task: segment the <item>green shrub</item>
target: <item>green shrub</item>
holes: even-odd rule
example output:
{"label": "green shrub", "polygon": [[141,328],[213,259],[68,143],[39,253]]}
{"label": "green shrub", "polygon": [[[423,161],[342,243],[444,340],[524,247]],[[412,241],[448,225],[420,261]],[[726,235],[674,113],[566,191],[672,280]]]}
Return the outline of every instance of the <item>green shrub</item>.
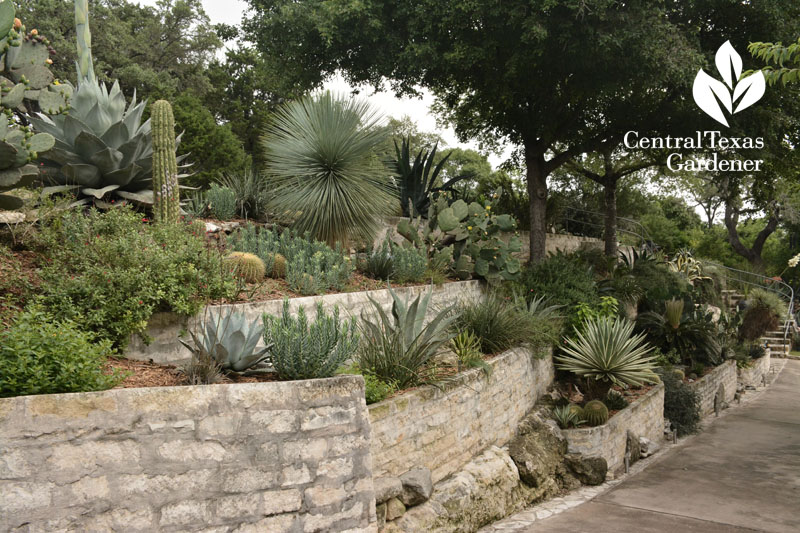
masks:
{"label": "green shrub", "polygon": [[671,423],[673,428],[677,430],[679,436],[694,433],[698,430],[700,419],[700,398],[698,393],[688,384],[684,382],[674,373],[670,371],[661,371],[660,375],[665,387],[664,410],[664,415]]}
{"label": "green shrub", "polygon": [[237,202],[236,193],[227,187],[221,186],[217,184],[212,184],[208,191],[204,194],[213,218],[223,221],[227,221],[233,219],[237,213]]}
{"label": "green shrub", "polygon": [[399,283],[416,283],[421,282],[426,279],[427,265],[427,258],[413,246],[406,247],[394,245],[392,254],[393,256],[393,266],[392,279]]}
{"label": "green shrub", "polygon": [[390,243],[386,240],[376,249],[367,249],[366,256],[359,266],[360,270],[365,274],[375,279],[387,281],[392,275],[394,271],[394,261]]}
{"label": "green shrub", "polygon": [[676,352],[684,364],[699,362],[710,365],[718,365],[721,361],[720,329],[710,314],[698,309],[684,310],[683,300],[672,300],[665,303],[665,313],[650,311],[640,314],[637,318],[637,328],[645,333],[649,342],[658,347],[662,353]]}
{"label": "green shrub", "polygon": [[301,305],[295,318],[290,312],[288,299],[284,299],[281,317],[264,314],[264,341],[270,348],[270,359],[280,378],[286,380],[294,380],[323,378],[333,376],[341,364],[355,353],[359,343],[359,336],[355,319],[340,321],[338,305],[334,309],[332,315],[327,315],[320,301],[316,308],[316,319],[311,323]]}
{"label": "green shrub", "polygon": [[272,271],[277,253],[285,258],[285,278],[291,290],[304,295],[319,294],[331,289],[342,291],[350,279],[353,271],[353,264],[338,245],[335,250],[320,241],[314,241],[298,236],[287,230],[280,234],[267,229],[258,230],[254,225],[248,225],[233,233],[229,238],[228,242],[235,250],[254,254],[264,260],[268,272]]}
{"label": "green shrub", "polygon": [[247,168],[242,171],[227,173],[219,179],[219,184],[233,192],[236,213],[241,219],[255,219],[264,214],[269,197],[266,182],[259,173],[251,168]]}
{"label": "green shrub", "polygon": [[527,342],[532,331],[532,320],[530,315],[516,306],[513,302],[494,293],[490,293],[485,299],[474,301],[462,301],[454,308],[455,318],[452,327],[454,332],[460,332],[465,331],[471,333],[477,337],[481,352],[488,354],[496,354],[521,345]]}
{"label": "green shrub", "polygon": [[564,306],[564,312],[572,323],[578,305],[583,304],[594,308],[599,302],[599,296],[594,274],[591,267],[582,262],[579,258],[559,252],[550,256],[543,261],[529,267],[523,274],[522,284],[528,299],[538,295],[547,295],[550,299],[551,303]]}
{"label": "green shrub", "polygon": [[561,349],[563,354],[555,357],[559,369],[569,371],[586,380],[590,395],[596,399],[605,398],[612,384],[627,387],[631,385],[641,386],[649,382],[654,382],[655,359],[649,353],[652,349],[645,341],[644,335],[633,335],[634,324],[624,319],[603,318],[587,322],[581,329],[575,329],[575,337],[566,339],[566,344]]}
{"label": "green shrub", "polygon": [[336,374],[355,374],[363,376],[365,383],[365,398],[368,405],[382,401],[395,392],[397,389],[394,383],[384,381],[373,374],[362,370],[355,363],[346,367],[342,367]]}
{"label": "green shrub", "polygon": [[644,291],[640,299],[638,308],[639,312],[653,311],[660,310],[663,301],[673,299],[683,300],[691,295],[691,286],[685,276],[678,272],[671,271],[666,265],[651,260],[635,262],[631,273]]}
{"label": "green shrub", "polygon": [[781,319],[787,315],[786,305],[776,293],[760,289],[752,289],[748,295],[746,307],[742,315],[742,322],[739,328],[739,336],[741,340],[751,342],[757,340],[771,330],[777,328]]}
{"label": "green shrub", "polygon": [[204,234],[188,224],[144,224],[140,214],[126,208],[116,208],[103,213],[91,209],[87,214],[73,210],[44,226],[38,238],[44,256],[51,260],[42,270],[41,303],[54,316],[75,321],[82,329],[96,333],[99,338],[111,340],[117,347],[125,346],[131,334],[143,332],[151,315],[159,311],[169,311],[188,316],[196,314],[209,299],[235,297],[236,281],[223,265],[221,253],[207,245]]}
{"label": "green shrub", "polygon": [[450,349],[456,356],[458,368],[459,371],[472,368],[481,368],[487,377],[491,377],[492,368],[483,358],[481,353],[479,339],[472,333],[468,331],[463,331],[450,340]]}
{"label": "green shrub", "polygon": [[52,317],[37,309],[30,309],[18,315],[9,329],[0,332],[0,397],[9,397],[22,395],[94,391],[111,388],[121,380],[120,374],[106,375],[102,370],[107,357],[112,354],[111,343],[106,340],[95,343],[92,335],[82,331],[73,322],[66,320],[55,321]]}
{"label": "green shrub", "polygon": [[434,358],[438,351],[448,343],[455,335],[450,329],[454,319],[450,308],[440,310],[426,326],[425,321],[432,290],[428,291],[424,296],[420,295],[412,302],[401,298],[390,288],[393,302],[391,315],[387,315],[380,304],[370,298],[373,314],[362,313],[362,343],[356,359],[359,367],[388,383],[396,383],[398,388],[403,388],[433,382],[437,379]]}

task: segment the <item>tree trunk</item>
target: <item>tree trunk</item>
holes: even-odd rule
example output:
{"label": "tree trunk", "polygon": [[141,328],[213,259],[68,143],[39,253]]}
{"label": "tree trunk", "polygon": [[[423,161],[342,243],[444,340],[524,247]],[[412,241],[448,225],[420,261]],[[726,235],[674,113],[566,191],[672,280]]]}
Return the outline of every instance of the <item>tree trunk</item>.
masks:
{"label": "tree trunk", "polygon": [[617,179],[607,176],[604,185],[605,211],[604,244],[604,252],[607,257],[616,258],[618,254],[617,237],[617,201],[616,197],[617,187]]}
{"label": "tree trunk", "polygon": [[761,273],[765,273],[765,265],[761,255],[767,238],[778,228],[779,216],[776,212],[772,213],[767,223],[758,234],[751,248],[747,248],[741,241],[738,234],[738,228],[739,214],[734,206],[726,203],[724,220],[728,235],[728,240],[734,251],[743,257],[748,260],[754,272]]}
{"label": "tree trunk", "polygon": [[538,153],[526,144],[525,151],[527,189],[530,201],[530,263],[538,263],[546,257],[546,233],[547,175],[545,158],[543,153]]}

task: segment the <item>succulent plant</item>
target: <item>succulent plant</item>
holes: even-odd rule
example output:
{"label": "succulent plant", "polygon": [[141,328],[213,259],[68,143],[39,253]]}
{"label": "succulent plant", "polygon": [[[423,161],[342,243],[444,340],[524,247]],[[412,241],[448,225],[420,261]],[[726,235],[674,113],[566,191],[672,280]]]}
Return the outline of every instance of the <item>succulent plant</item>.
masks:
{"label": "succulent plant", "polygon": [[583,408],[579,405],[574,403],[567,406],[569,411],[574,414],[577,418],[582,419],[584,418],[584,412]]}
{"label": "succulent plant", "polygon": [[48,191],[73,190],[83,203],[93,201],[98,208],[110,207],[110,201],[116,197],[122,200],[145,204],[153,204],[152,177],[153,152],[150,121],[141,122],[146,102],[137,103],[135,93],[129,107],[117,81],[109,91],[105,84],[98,82],[93,71],[90,43],[91,39],[88,23],[88,8],[86,0],[75,0],[76,28],[78,44],[78,85],[71,98],[69,115],[47,115],[40,113],[30,119],[37,131],[51,134],[56,140],[55,146],[41,161],[57,170],[50,178],[52,187]]}
{"label": "succulent plant", "polygon": [[577,413],[573,408],[573,404],[569,405],[559,406],[553,408],[552,414],[553,418],[557,423],[561,429],[567,429],[577,427],[586,423],[582,416],[577,414]]}
{"label": "succulent plant", "polygon": [[194,358],[200,361],[212,359],[224,373],[235,373],[250,374],[264,372],[268,370],[263,363],[267,360],[270,346],[257,349],[257,345],[263,333],[263,327],[258,319],[248,322],[244,314],[234,312],[230,307],[226,313],[211,314],[201,326],[199,332],[190,331],[191,344],[180,339],[180,342],[192,352]]}
{"label": "succulent plant", "polygon": [[516,234],[506,241],[502,236],[516,229],[516,222],[509,214],[497,215],[491,213],[491,205],[483,205],[477,202],[467,203],[460,199],[450,205],[442,196],[430,204],[427,219],[402,220],[396,231],[420,249],[427,250],[429,259],[434,263],[447,264],[458,277],[466,279],[475,274],[490,281],[516,279],[520,273],[520,260],[512,254],[521,250],[521,244]]}
{"label": "succulent plant", "polygon": [[[50,149],[54,143],[52,136],[45,134],[33,134],[29,128],[11,122],[5,113],[0,112],[0,193],[31,184],[40,175],[37,167],[29,163],[35,159],[38,152]],[[0,208],[7,210],[17,209],[23,205],[23,201],[15,196],[7,194],[0,194]]]}
{"label": "succulent plant", "polygon": [[279,253],[272,254],[272,269],[270,277],[277,279],[286,278],[286,259],[283,255]]}
{"label": "succulent plant", "polygon": [[598,426],[607,422],[609,417],[608,409],[602,401],[598,400],[590,400],[583,408],[583,416],[589,426]]}
{"label": "succulent plant", "polygon": [[[177,223],[180,215],[180,197],[178,181],[178,169],[175,146],[174,118],[172,108],[169,102],[164,100],[159,100],[153,104],[151,109],[152,125],[153,171],[154,217],[157,222]],[[259,258],[259,263],[263,264]]]}
{"label": "succulent plant", "polygon": [[606,406],[610,409],[619,410],[623,409],[629,405],[629,403],[625,397],[621,393],[613,389],[608,391],[605,401]]}
{"label": "succulent plant", "polygon": [[233,252],[226,257],[224,261],[227,266],[232,269],[237,276],[248,283],[255,283],[264,279],[266,272],[266,267],[263,260],[254,254],[242,252]]}

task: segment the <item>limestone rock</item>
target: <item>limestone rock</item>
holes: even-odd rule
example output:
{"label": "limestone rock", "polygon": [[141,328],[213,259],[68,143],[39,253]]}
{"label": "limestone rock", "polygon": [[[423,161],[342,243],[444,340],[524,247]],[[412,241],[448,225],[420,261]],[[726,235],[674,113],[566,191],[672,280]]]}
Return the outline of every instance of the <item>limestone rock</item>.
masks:
{"label": "limestone rock", "polygon": [[585,457],[580,454],[567,454],[564,458],[565,464],[574,475],[583,483],[587,485],[600,485],[605,481],[608,468],[606,460],[601,457]]}
{"label": "limestone rock", "polygon": [[406,508],[404,504],[397,498],[393,497],[386,502],[386,520],[394,520],[400,517],[406,512]]}
{"label": "limestone rock", "polygon": [[386,502],[392,498],[399,497],[403,491],[403,486],[399,478],[395,477],[388,476],[374,479],[374,486],[376,502],[379,504]]}
{"label": "limestone rock", "polygon": [[508,445],[510,455],[519,470],[520,479],[532,487],[540,487],[555,476],[558,465],[562,462],[562,458],[567,451],[567,441],[554,431],[553,427],[540,421],[535,414],[527,417],[521,424],[516,435]]}
{"label": "limestone rock", "polygon": [[0,224],[17,224],[23,222],[25,219],[25,214],[20,212],[0,211]]}
{"label": "limestone rock", "polygon": [[629,465],[633,465],[637,461],[639,460],[641,456],[640,439],[636,434],[629,430],[627,434],[626,455],[629,461]]}
{"label": "limestone rock", "polygon": [[381,503],[376,505],[377,524],[380,531],[386,523],[387,511],[387,507],[386,503]]}
{"label": "limestone rock", "polygon": [[222,228],[219,226],[215,224],[210,222],[206,222],[205,225],[205,229],[206,233],[215,233],[220,232]]}
{"label": "limestone rock", "polygon": [[422,467],[413,469],[407,472],[400,477],[402,485],[402,492],[399,498],[405,506],[412,506],[420,504],[428,500],[433,492],[431,473],[429,469]]}
{"label": "limestone rock", "polygon": [[659,448],[658,444],[644,437],[639,437],[639,444],[642,458],[648,457],[654,454]]}

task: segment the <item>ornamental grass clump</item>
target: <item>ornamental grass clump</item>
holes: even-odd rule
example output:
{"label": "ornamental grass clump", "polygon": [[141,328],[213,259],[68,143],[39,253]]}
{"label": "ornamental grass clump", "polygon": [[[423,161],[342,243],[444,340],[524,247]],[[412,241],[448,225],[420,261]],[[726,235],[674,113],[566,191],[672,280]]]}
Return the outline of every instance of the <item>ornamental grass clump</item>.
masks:
{"label": "ornamental grass clump", "polygon": [[562,354],[555,357],[559,369],[569,371],[586,380],[588,391],[593,398],[604,399],[612,385],[617,385],[622,387],[637,386],[656,382],[657,378],[653,371],[655,367],[655,358],[648,355],[652,349],[646,342],[643,334],[633,335],[633,323],[625,319],[601,318],[599,319],[586,321],[581,329],[575,329],[575,337],[567,338],[566,345],[561,348]]}
{"label": "ornamental grass clump", "polygon": [[340,320],[339,309],[336,305],[331,315],[326,313],[321,302],[317,304],[315,321],[309,320],[303,307],[299,307],[296,318],[290,313],[288,299],[284,299],[282,314],[278,317],[264,314],[264,341],[271,346],[270,360],[279,377],[285,380],[313,379],[331,377],[346,360],[352,357],[358,348],[360,336],[357,327],[355,318]]}
{"label": "ornamental grass clump", "polygon": [[523,344],[528,340],[532,322],[529,315],[520,309],[510,301],[492,292],[484,299],[476,301],[464,301],[458,304],[454,311],[454,319],[452,327],[455,332],[467,331],[476,336],[479,341],[480,350],[486,354],[495,354]]}
{"label": "ornamental grass clump", "polygon": [[398,389],[433,382],[437,380],[434,358],[439,350],[446,346],[455,335],[451,328],[455,318],[449,308],[441,310],[425,325],[425,321],[432,292],[432,288],[424,295],[419,295],[411,302],[407,299],[402,299],[390,288],[390,293],[393,299],[391,314],[387,314],[381,305],[370,297],[373,314],[362,313],[362,324],[361,328],[363,340],[356,358],[359,367],[373,374],[385,382],[395,383]]}

